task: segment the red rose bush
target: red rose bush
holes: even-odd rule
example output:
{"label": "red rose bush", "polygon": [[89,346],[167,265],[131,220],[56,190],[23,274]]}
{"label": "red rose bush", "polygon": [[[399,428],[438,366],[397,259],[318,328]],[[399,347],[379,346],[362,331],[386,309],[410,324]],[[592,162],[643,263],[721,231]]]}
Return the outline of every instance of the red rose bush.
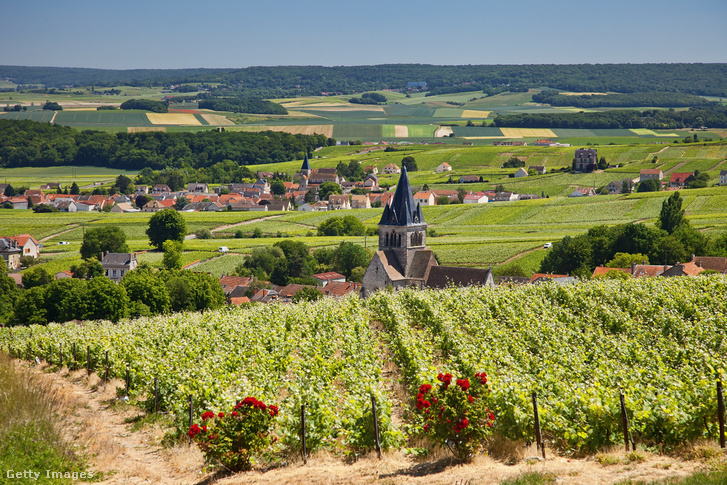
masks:
{"label": "red rose bush", "polygon": [[216,414],[209,410],[201,415],[202,425],[194,424],[189,428],[188,435],[200,447],[208,461],[216,461],[232,471],[243,471],[251,469],[254,455],[266,449],[277,440],[271,433],[275,419],[279,411],[276,405],[268,405],[253,397],[247,397],[235,405],[233,411],[229,413],[220,412]]}
{"label": "red rose bush", "polygon": [[437,378],[440,384],[434,386],[428,383],[422,384],[416,397],[416,413],[425,434],[435,442],[446,447],[461,461],[469,462],[480,450],[491,433],[495,418],[487,403],[490,394],[486,373],[476,373],[472,382],[466,378],[456,379],[452,385],[453,375],[440,373]]}

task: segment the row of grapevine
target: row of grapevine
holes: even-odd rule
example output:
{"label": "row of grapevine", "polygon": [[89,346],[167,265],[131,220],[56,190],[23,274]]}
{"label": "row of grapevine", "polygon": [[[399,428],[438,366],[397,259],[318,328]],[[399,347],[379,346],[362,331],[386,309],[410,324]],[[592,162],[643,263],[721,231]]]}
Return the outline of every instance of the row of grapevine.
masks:
{"label": "row of grapevine", "polygon": [[294,449],[300,446],[300,404],[307,404],[307,443],[309,451],[321,446],[328,448],[354,450],[373,446],[373,439],[360,429],[359,423],[370,422],[371,395],[377,399],[383,444],[388,447],[399,436],[391,423],[391,402],[383,389],[375,338],[359,300],[349,299],[342,302],[328,300],[315,304],[261,306],[247,310],[230,309],[205,313],[187,313],[164,317],[147,318],[116,324],[105,322],[8,328],[0,330],[0,349],[15,348],[22,355],[57,355],[61,349],[68,360],[73,343],[79,348],[79,367],[85,366],[86,348],[91,347],[92,368],[102,369],[105,352],[109,352],[111,377],[124,378],[128,363],[132,390],[153,400],[154,378],[158,379],[160,407],[174,413],[180,434],[187,432],[188,395],[193,395],[197,415],[206,410],[228,409],[244,396],[256,396],[268,402],[279,404],[281,410],[279,423],[282,442]]}
{"label": "row of grapevine", "polygon": [[[350,298],[295,305],[275,305],[139,319],[114,325],[108,322],[22,327],[0,329],[0,349],[15,348],[19,354],[44,355],[90,346],[94,369],[108,350],[113,376],[123,378],[128,363],[133,389],[150,396],[155,376],[158,380],[161,406],[175,414],[180,433],[186,431],[188,396],[193,394],[197,411],[227,409],[243,396],[255,396],[280,406],[279,427],[282,442],[293,450],[300,449],[300,406],[306,404],[308,447],[353,451],[372,447],[370,398],[374,396],[378,405],[383,447],[396,446],[404,435],[392,424],[392,406],[399,404],[386,392],[382,375],[384,353],[392,355],[411,391],[411,408],[420,385],[436,384],[438,373],[449,372],[457,378],[487,372],[492,392],[489,405],[497,417],[493,431],[511,440],[530,440],[533,435],[532,392],[538,392],[541,427],[551,445],[562,449],[591,451],[622,442],[619,393],[624,392],[634,439],[642,444],[671,447],[697,439],[718,437],[715,380],[723,375],[727,329],[727,279],[720,276],[586,282],[565,286],[551,284],[506,288],[473,288],[436,291],[407,290],[396,293],[381,292],[366,300]],[[371,329],[380,323],[385,330],[379,335]],[[389,346],[388,353],[378,348],[382,343]]]}
{"label": "row of grapevine", "polygon": [[718,437],[715,380],[721,377],[727,356],[724,345],[727,328],[727,303],[724,298],[727,281],[722,277],[590,282],[566,286],[551,284],[513,288],[486,288],[452,289],[441,292],[407,290],[395,295],[380,293],[366,303],[373,317],[384,324],[396,359],[413,387],[434,381],[437,369],[461,376],[484,370],[491,376],[493,406],[498,417],[497,431],[512,440],[531,439],[533,427],[531,392],[537,391],[541,404],[541,424],[552,444],[563,449],[593,450],[622,442],[619,391],[623,391],[631,414],[632,431],[637,440],[648,445],[673,446],[700,438]]}

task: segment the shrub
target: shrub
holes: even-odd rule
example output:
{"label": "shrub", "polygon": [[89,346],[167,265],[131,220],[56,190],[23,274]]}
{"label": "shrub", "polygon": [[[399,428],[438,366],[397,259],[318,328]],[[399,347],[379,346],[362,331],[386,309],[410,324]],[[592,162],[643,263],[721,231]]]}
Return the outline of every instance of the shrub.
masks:
{"label": "shrub", "polygon": [[421,385],[417,396],[416,413],[423,428],[424,433],[441,446],[448,448],[456,458],[464,462],[470,462],[481,448],[489,435],[495,419],[487,404],[487,399],[490,393],[487,383],[487,376],[483,373],[476,373],[472,385],[467,378],[458,379],[452,384],[453,375],[440,373],[436,379],[441,383],[437,388],[427,383]]}
{"label": "shrub", "polygon": [[190,428],[188,434],[199,446],[208,461],[216,461],[233,471],[251,470],[254,455],[264,450],[278,440],[271,433],[275,417],[278,413],[278,407],[273,405],[268,406],[254,397],[247,397],[234,406],[233,412],[226,414],[222,412],[216,414],[210,411],[205,412],[202,416],[202,427],[194,423]]}

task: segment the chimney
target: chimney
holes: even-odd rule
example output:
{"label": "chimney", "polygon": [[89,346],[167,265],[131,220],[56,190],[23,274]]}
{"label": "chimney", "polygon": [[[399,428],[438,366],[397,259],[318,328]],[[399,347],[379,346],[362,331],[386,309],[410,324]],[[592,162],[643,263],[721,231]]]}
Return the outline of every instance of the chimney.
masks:
{"label": "chimney", "polygon": [[695,259],[695,254],[692,254],[691,257],[691,258],[692,263]]}
{"label": "chimney", "polygon": [[633,275],[635,271],[636,266],[636,262],[635,261],[631,263],[631,274]]}

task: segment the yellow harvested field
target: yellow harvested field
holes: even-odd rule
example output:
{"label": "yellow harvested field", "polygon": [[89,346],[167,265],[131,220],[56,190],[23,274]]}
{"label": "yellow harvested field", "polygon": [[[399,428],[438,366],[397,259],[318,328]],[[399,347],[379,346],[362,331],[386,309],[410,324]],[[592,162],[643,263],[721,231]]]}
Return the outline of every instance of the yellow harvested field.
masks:
{"label": "yellow harvested field", "polygon": [[305,112],[293,110],[289,110],[288,113],[287,117],[292,118],[321,118],[320,116],[313,114]]}
{"label": "yellow harvested field", "polygon": [[246,126],[242,127],[242,131],[250,131],[254,132],[267,131],[271,131],[284,132],[294,134],[301,134],[308,135],[321,134],[331,138],[333,134],[333,125],[288,125],[272,126],[256,125],[254,126]]}
{"label": "yellow harvested field", "polygon": [[395,125],[395,137],[401,137],[405,138],[409,136],[408,126],[404,125]]}
{"label": "yellow harvested field", "polygon": [[202,118],[206,121],[211,125],[216,126],[231,126],[235,124],[231,121],[224,115],[210,114],[201,114]]}
{"label": "yellow harvested field", "polygon": [[652,130],[643,128],[639,128],[635,129],[631,129],[629,130],[637,135],[646,136],[669,137],[678,137],[679,135],[672,133],[657,133]]}
{"label": "yellow harvested field", "polygon": [[516,128],[501,128],[501,132],[503,133],[504,137],[511,138],[522,138],[526,137],[533,138],[547,138],[556,137],[555,133],[550,129],[538,129]]}
{"label": "yellow harvested field", "polygon": [[167,131],[166,127],[127,127],[127,131],[128,133],[151,132],[165,132]]}
{"label": "yellow harvested field", "polygon": [[147,113],[147,117],[152,124],[159,125],[182,125],[184,126],[201,125],[201,123],[193,114],[187,113]]}
{"label": "yellow harvested field", "polygon": [[491,113],[491,111],[469,110],[463,110],[462,115],[461,113],[461,118],[484,118],[488,117]]}
{"label": "yellow harvested field", "polygon": [[436,129],[436,130],[434,134],[434,137],[449,137],[453,132],[452,127],[448,126],[441,126]]}

